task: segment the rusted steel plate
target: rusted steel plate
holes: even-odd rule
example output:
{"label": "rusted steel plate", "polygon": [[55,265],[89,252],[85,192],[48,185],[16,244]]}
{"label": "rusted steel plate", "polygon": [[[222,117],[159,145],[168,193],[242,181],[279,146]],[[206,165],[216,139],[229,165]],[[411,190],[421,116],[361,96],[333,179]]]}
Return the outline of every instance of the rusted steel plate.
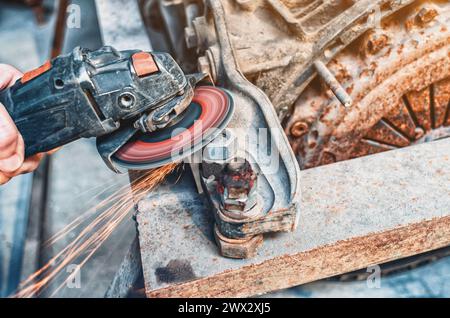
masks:
{"label": "rusted steel plate", "polygon": [[302,204],[299,228],[294,232],[265,237],[265,243],[256,257],[246,260],[227,259],[220,256],[213,239],[212,216],[201,196],[194,192],[195,187],[192,180],[184,178],[178,183],[170,182],[139,203],[137,219],[147,297],[187,297],[251,296],[325,278],[442,247],[450,244],[450,139],[441,140],[307,170],[302,172]]}

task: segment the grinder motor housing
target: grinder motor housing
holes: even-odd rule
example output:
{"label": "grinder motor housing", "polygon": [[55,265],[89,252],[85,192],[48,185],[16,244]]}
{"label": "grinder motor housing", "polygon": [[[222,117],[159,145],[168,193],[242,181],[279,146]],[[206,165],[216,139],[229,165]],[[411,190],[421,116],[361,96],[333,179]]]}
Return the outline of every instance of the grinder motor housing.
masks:
{"label": "grinder motor housing", "polygon": [[[118,51],[111,47],[107,46],[95,51],[79,48],[67,55],[60,56],[46,63],[39,68],[27,73],[10,88],[0,92],[0,101],[6,108],[24,139],[26,157],[39,153],[48,151],[80,138],[97,137],[106,135],[125,127],[129,132],[124,140],[115,141],[116,147],[108,148],[113,152],[119,146],[124,144],[138,129],[132,128],[130,133],[130,126],[146,112],[159,108],[175,98],[182,98],[189,82],[181,69],[168,53],[149,53],[136,50]],[[108,161],[111,154],[101,153],[104,160]]]}

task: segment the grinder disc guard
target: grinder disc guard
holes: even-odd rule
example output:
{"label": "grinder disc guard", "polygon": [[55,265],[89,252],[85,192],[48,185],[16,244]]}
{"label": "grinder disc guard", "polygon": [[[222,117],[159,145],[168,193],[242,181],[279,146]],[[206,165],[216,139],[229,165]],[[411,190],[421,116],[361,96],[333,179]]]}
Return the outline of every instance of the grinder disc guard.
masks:
{"label": "grinder disc guard", "polygon": [[169,163],[178,161],[201,149],[224,129],[231,119],[234,107],[231,95],[224,90],[210,86],[205,86],[201,87],[197,87],[192,101],[190,105],[180,117],[181,117],[176,123],[169,127],[150,133],[145,133],[139,132],[128,142],[113,155],[112,159],[114,163],[127,169],[135,170],[148,169],[159,167]]}

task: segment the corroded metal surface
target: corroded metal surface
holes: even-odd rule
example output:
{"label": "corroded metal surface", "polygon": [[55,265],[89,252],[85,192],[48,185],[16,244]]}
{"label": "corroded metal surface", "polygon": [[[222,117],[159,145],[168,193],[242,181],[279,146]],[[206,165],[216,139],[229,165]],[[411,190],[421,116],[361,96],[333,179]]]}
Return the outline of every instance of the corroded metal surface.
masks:
{"label": "corroded metal surface", "polygon": [[[266,237],[264,244],[254,259],[238,261],[224,258],[219,255],[214,242],[212,217],[200,196],[195,194],[193,182],[184,177],[180,183],[165,185],[139,204],[137,219],[141,225],[140,238],[143,266],[147,295],[152,297],[173,296],[249,296],[308,282],[442,247],[450,243],[449,177],[450,173],[450,140],[446,139],[362,158],[302,171],[303,194],[299,227],[295,232]],[[175,281],[168,280],[158,274],[161,270],[172,266],[175,261],[183,264]]]}
{"label": "corroded metal surface", "polygon": [[[435,99],[443,99],[446,95],[433,87],[449,76],[447,64],[449,59],[445,52],[449,50],[450,4],[446,1],[435,0],[419,1],[408,0],[352,1],[314,1],[266,0],[250,1],[230,0],[212,1],[170,1],[174,15],[163,17],[168,32],[179,33],[184,31],[188,50],[174,52],[183,66],[189,68],[197,61],[199,69],[210,74],[216,83],[224,79],[221,72],[222,52],[214,45],[217,41],[217,31],[211,17],[215,11],[215,4],[220,3],[236,61],[240,70],[247,78],[267,94],[281,119],[302,167],[306,168],[388,150],[447,135],[447,131],[431,132],[439,126],[439,120],[447,121],[446,107],[440,107]],[[413,113],[397,114],[391,119],[392,112],[401,111],[403,99],[411,103]],[[414,91],[436,91],[428,100],[414,97]],[[186,25],[170,23],[176,18],[187,19]],[[187,6],[196,7],[197,15],[189,16]],[[354,100],[352,109],[342,109],[336,100],[347,106]],[[401,127],[408,125],[414,133],[408,135]],[[174,47],[180,44],[172,37],[168,41]],[[146,6],[145,13],[159,9]],[[155,28],[147,22],[148,29]],[[322,79],[315,77],[320,72]]]}
{"label": "corroded metal surface", "polygon": [[[326,0],[307,1],[261,0],[255,1],[221,0],[224,11],[224,17],[230,30],[231,38],[237,60],[243,74],[264,91],[268,95],[281,117],[286,113],[315,75],[314,61],[320,59],[325,63],[356,39],[360,35],[376,26],[378,18],[385,17],[414,1],[412,0],[393,1],[383,0],[338,1]],[[202,56],[198,63],[210,69],[213,78],[221,75],[214,70],[220,56],[211,47],[211,42],[214,42],[214,26],[209,18],[200,16],[192,21],[187,34],[191,48],[195,48],[195,56]],[[201,6],[204,1],[193,1]]]}
{"label": "corroded metal surface", "polygon": [[[343,108],[330,91],[318,80],[312,83],[298,99],[292,114],[286,124],[286,133],[291,136],[291,143],[298,155],[301,165],[306,168],[407,146],[416,143],[449,136],[448,130],[436,130],[448,124],[448,118],[450,62],[450,4],[446,2],[438,2],[426,1],[408,6],[382,22],[381,27],[367,33],[333,58],[327,66],[355,101],[349,110]],[[299,135],[297,127],[301,127],[305,133]]]}

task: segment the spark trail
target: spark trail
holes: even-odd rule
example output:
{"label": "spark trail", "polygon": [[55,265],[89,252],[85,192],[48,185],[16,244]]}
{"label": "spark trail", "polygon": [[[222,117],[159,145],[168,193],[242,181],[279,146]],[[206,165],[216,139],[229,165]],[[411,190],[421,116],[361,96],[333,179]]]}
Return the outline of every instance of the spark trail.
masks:
{"label": "spark trail", "polygon": [[[131,184],[132,192],[128,190],[128,185],[121,188],[101,201],[65,227],[46,242],[47,246],[53,244],[76,229],[83,228],[74,240],[53,257],[41,268],[20,284],[19,291],[12,297],[25,298],[30,298],[35,297],[42,293],[68,265],[73,264],[77,261],[80,269],[102,245],[133,209],[134,205],[165,179],[167,175],[174,171],[178,166],[176,162],[162,167],[151,170],[147,173],[136,178]],[[64,281],[53,293],[52,296],[56,293],[71,279],[75,273],[71,273]],[[96,214],[99,214],[94,218],[92,216]]]}

